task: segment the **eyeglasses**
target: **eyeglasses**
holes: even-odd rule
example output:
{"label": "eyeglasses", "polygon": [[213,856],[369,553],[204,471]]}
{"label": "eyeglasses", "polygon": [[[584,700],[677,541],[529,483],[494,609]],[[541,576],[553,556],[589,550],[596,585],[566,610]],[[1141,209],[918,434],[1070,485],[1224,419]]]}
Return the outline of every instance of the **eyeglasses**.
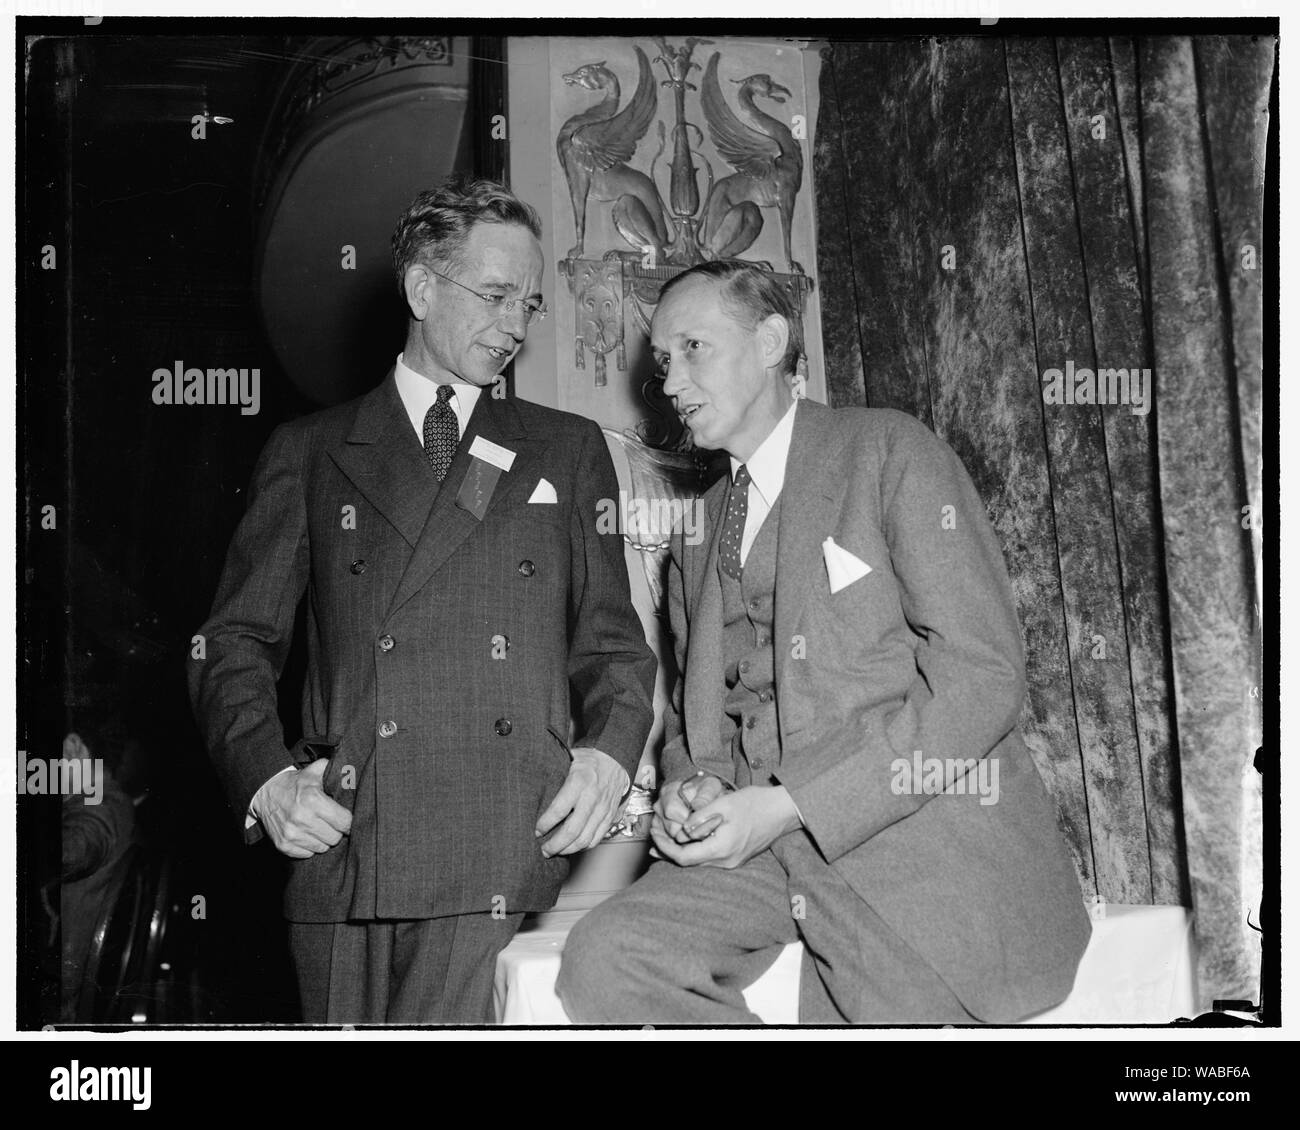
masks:
{"label": "eyeglasses", "polygon": [[508,298],[504,295],[481,293],[426,265],[425,269],[445,280],[450,282],[478,298],[494,310],[499,316],[512,314],[517,305],[522,305],[525,325],[541,322],[546,316],[548,311],[545,306],[528,299],[520,299]]}

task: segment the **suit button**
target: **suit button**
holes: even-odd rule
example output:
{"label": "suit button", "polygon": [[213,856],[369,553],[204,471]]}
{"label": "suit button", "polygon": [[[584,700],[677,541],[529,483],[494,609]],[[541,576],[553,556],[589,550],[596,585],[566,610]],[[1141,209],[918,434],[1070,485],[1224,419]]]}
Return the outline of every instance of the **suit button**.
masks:
{"label": "suit button", "polygon": [[494,729],[496,734],[503,737],[508,736],[512,731],[512,724],[510,720],[505,718],[499,718],[494,725]]}
{"label": "suit button", "polygon": [[750,760],[750,765],[753,770],[760,770],[763,766],[763,759],[756,757]]}
{"label": "suit button", "polygon": [[530,560],[522,560],[518,567],[518,572],[525,577],[532,577],[535,572],[535,564]]}
{"label": "suit button", "polygon": [[756,723],[756,718],[751,715],[745,719],[745,727],[752,730]]}
{"label": "suit button", "polygon": [[773,696],[771,690],[765,690],[759,693],[759,701],[765,703],[770,702]]}
{"label": "suit button", "polygon": [[363,573],[367,567],[366,562],[362,559],[357,559],[352,562],[350,568],[352,574],[359,575]]}
{"label": "suit button", "polygon": [[379,637],[378,644],[382,652],[389,652],[394,648],[395,644],[394,638],[388,634]]}
{"label": "suit button", "polygon": [[394,736],[397,732],[398,727],[395,721],[387,720],[380,724],[379,729],[379,733],[381,737],[388,738]]}
{"label": "suit button", "polygon": [[742,673],[747,673],[750,669],[750,661],[742,661],[739,665],[739,671]]}
{"label": "suit button", "polygon": [[754,598],[749,601],[748,607],[753,611],[756,611],[760,609],[762,605],[762,601],[758,598]]}

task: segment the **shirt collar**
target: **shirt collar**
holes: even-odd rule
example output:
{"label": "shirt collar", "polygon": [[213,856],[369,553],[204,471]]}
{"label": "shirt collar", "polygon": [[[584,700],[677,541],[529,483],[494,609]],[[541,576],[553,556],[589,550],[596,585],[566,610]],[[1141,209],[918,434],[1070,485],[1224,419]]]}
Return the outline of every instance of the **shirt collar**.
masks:
{"label": "shirt collar", "polygon": [[[413,419],[423,420],[424,416],[436,400],[439,383],[427,378],[405,365],[403,356],[400,352],[395,361],[395,379],[400,396]],[[452,406],[462,420],[467,420],[476,405],[481,388],[465,382],[454,381],[450,383],[453,390]]]}
{"label": "shirt collar", "polygon": [[[782,490],[793,431],[794,418],[798,402],[794,401],[785,414],[744,465],[748,470],[752,484],[759,492],[766,504],[771,508]],[[741,462],[733,457],[730,461],[733,481]]]}

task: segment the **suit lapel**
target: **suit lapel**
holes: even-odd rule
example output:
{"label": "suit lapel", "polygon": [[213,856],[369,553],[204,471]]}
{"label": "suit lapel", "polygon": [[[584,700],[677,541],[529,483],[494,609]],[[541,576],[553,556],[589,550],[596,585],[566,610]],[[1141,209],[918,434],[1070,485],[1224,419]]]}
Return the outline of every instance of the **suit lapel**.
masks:
{"label": "suit lapel", "polygon": [[693,616],[699,608],[709,577],[716,581],[716,572],[718,549],[724,517],[724,510],[728,489],[729,476],[722,476],[706,491],[703,500],[705,511],[705,536],[697,545],[685,547],[690,565],[686,572],[690,585],[687,595]]}
{"label": "suit lapel", "polygon": [[[723,476],[704,495],[706,536],[699,545],[687,547],[685,551],[692,568],[686,571],[689,583],[687,608],[690,626],[684,701],[687,734],[697,757],[708,757],[716,740],[724,698],[723,614],[721,585],[718,575],[718,549],[723,523],[729,476]],[[709,744],[707,748],[697,739],[703,735]]]}
{"label": "suit lapel", "polygon": [[822,541],[832,534],[848,476],[835,472],[844,444],[835,440],[831,409],[803,399],[796,411],[782,494],[777,534],[776,584],[774,598],[775,675],[779,689],[785,665],[791,655],[791,640],[810,591],[828,592],[829,583],[823,562]]}
{"label": "suit lapel", "polygon": [[397,389],[391,369],[384,383],[361,399],[351,431],[343,442],[329,452],[330,456],[371,505],[414,547],[425,525],[436,484],[419,439],[415,434]]}
{"label": "suit lapel", "polygon": [[528,435],[513,400],[496,399],[486,387],[479,398],[446,477],[439,489],[389,609],[390,614],[419,591],[481,523],[472,514],[456,505],[456,500],[471,463],[470,450],[476,438],[481,437],[516,453],[510,470],[501,472],[484,519],[523,481],[530,481],[529,471],[545,446],[545,437]]}

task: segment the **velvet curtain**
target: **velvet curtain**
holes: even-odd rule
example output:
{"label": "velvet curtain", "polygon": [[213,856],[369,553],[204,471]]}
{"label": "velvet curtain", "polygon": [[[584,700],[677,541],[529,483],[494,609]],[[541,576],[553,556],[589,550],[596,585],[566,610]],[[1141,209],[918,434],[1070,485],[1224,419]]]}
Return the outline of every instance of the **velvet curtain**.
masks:
{"label": "velvet curtain", "polygon": [[836,43],[826,50],[814,158],[827,384],[833,403],[896,407],[918,416],[954,446],[977,482],[1005,548],[1025,637],[1030,687],[1022,728],[1055,798],[1085,894],[1120,903],[1184,904],[1195,908],[1200,1007],[1219,997],[1259,999],[1260,816],[1254,757],[1260,738],[1260,562],[1264,160],[1275,41],[1270,37],[1006,38],[991,36]]}

